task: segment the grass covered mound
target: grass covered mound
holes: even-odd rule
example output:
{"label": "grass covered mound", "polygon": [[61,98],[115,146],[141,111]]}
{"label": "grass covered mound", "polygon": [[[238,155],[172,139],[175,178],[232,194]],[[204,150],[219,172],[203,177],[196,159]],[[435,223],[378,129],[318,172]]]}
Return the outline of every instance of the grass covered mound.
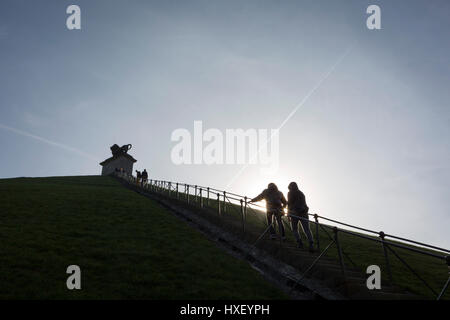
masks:
{"label": "grass covered mound", "polygon": [[[201,234],[152,201],[124,188],[112,178],[95,176],[77,177],[21,178],[0,180],[0,299],[274,299],[287,297],[269,283],[246,263],[226,254]],[[81,269],[81,290],[68,290],[66,285],[68,265],[78,265]]]}

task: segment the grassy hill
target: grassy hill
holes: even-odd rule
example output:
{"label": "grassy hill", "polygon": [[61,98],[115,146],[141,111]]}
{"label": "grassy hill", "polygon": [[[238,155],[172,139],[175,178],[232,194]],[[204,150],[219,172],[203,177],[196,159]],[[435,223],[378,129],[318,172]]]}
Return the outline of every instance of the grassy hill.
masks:
{"label": "grassy hill", "polygon": [[[87,176],[79,177],[23,178],[0,180],[0,299],[206,299],[266,299],[287,298],[246,263],[226,254],[203,236],[154,202],[120,186],[118,182],[108,177]],[[83,290],[67,290],[66,285],[66,267],[74,264],[80,266],[82,276],[81,285]]]}

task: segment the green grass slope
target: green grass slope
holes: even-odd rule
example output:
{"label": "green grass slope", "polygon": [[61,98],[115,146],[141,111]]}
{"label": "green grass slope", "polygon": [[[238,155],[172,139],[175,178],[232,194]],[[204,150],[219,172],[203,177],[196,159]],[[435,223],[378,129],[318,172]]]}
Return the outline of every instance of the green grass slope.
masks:
{"label": "green grass slope", "polygon": [[[156,203],[122,187],[118,182],[108,177],[87,176],[77,177],[0,179],[0,299],[217,299],[266,299],[287,298],[246,263],[226,254],[203,236]],[[80,265],[82,290],[67,290],[66,285],[68,265]]]}

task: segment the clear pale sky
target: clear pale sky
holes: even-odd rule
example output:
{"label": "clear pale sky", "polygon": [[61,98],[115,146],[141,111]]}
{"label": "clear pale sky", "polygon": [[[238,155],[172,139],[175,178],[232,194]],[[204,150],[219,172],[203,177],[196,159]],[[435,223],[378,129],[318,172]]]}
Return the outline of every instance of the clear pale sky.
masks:
{"label": "clear pale sky", "polygon": [[[224,188],[240,169],[241,165],[173,165],[169,154],[175,143],[169,139],[176,128],[193,129],[193,120],[201,120],[205,128],[232,129],[277,128],[304,98],[309,97],[280,131],[280,168],[275,176],[262,176],[258,165],[251,165],[228,187],[229,191],[254,196],[273,180],[285,192],[290,181],[297,181],[306,195],[311,211],[340,220],[450,248],[450,169],[450,107],[450,1],[228,1],[35,1],[1,0],[0,8],[0,178],[100,174],[99,162],[109,157],[111,144],[134,144],[130,153],[138,160],[134,169],[148,168],[150,177],[215,187]],[[81,7],[81,30],[68,31],[66,27],[66,7],[74,3]],[[381,7],[381,30],[366,29],[366,9],[372,3]],[[333,71],[312,94],[307,96],[334,66]]]}

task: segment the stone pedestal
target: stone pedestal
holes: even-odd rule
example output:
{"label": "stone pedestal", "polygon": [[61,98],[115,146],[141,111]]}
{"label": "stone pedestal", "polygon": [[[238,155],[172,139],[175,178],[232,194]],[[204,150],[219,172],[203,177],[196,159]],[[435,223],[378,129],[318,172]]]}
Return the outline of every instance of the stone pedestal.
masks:
{"label": "stone pedestal", "polygon": [[102,167],[102,171],[101,175],[108,175],[115,172],[117,170],[123,170],[123,172],[127,174],[132,175],[133,171],[133,166],[136,161],[132,156],[126,153],[121,153],[121,154],[111,157],[107,159],[100,163]]}

